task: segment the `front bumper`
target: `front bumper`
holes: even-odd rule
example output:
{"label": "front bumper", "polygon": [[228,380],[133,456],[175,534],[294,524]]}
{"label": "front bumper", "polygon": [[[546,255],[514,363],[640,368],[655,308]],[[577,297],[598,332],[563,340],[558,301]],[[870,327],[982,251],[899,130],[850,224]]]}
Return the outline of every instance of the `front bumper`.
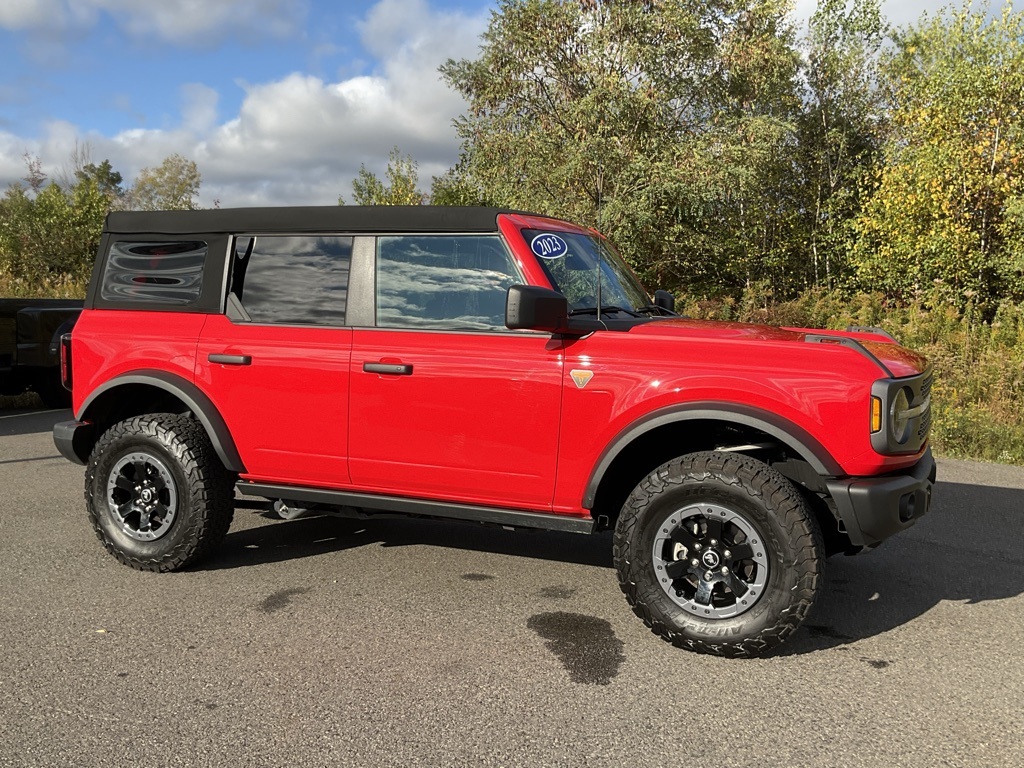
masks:
{"label": "front bumper", "polygon": [[836,505],[839,516],[854,547],[874,547],[889,537],[911,526],[929,510],[936,473],[936,464],[929,448],[915,465],[900,472],[879,477],[857,477],[829,480],[826,485]]}

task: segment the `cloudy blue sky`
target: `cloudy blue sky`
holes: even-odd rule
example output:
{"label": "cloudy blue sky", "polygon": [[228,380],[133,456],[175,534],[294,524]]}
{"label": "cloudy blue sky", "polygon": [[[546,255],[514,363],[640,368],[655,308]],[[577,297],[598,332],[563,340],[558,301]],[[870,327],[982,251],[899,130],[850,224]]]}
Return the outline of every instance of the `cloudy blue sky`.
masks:
{"label": "cloudy blue sky", "polygon": [[[203,176],[202,205],[333,204],[363,164],[380,174],[394,145],[419,160],[423,185],[455,163],[459,145],[450,123],[465,104],[437,78],[437,67],[448,58],[473,57],[495,1],[485,0],[0,0],[0,189],[25,176],[24,154],[40,156],[45,173],[59,178],[76,147],[95,163],[108,158],[129,182],[144,167],[157,165],[174,152],[196,161]],[[943,5],[941,0],[888,0],[882,5],[892,23],[903,24]],[[806,19],[816,0],[796,0],[795,16]]]}

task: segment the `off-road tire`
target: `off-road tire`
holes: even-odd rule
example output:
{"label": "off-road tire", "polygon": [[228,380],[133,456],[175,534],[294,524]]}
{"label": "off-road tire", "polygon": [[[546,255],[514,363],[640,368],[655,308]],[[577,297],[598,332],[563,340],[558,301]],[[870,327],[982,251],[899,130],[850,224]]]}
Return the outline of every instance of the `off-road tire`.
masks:
{"label": "off-road tire", "polygon": [[[139,416],[115,424],[102,435],[92,450],[85,475],[85,499],[90,519],[98,537],[108,551],[122,563],[138,570],[165,572],[181,569],[207,555],[221,543],[232,521],[235,475],[224,468],[202,426],[190,416],[164,413]],[[111,500],[118,491],[109,490],[121,464],[120,473],[138,471],[127,466],[133,463],[154,470],[166,495],[173,493],[173,509],[167,507],[169,523],[160,531],[153,533],[140,528],[133,530],[111,507]],[[139,540],[144,535],[156,535],[152,540]]]}
{"label": "off-road tire", "polygon": [[[747,657],[762,655],[772,650],[797,630],[814,603],[822,571],[824,552],[822,536],[813,514],[803,497],[787,479],[766,464],[744,455],[724,452],[700,452],[673,459],[654,470],[639,483],[624,505],[615,528],[613,551],[620,586],[633,610],[655,634],[681,648],[720,656]],[[744,562],[745,573],[761,573],[766,580],[749,608],[722,586],[717,598],[732,599],[737,615],[719,618],[701,616],[703,604],[675,590],[672,584],[684,584],[665,577],[665,569],[678,563],[662,561],[657,555],[659,545],[686,548],[670,539],[672,521],[685,518],[692,523],[694,510],[729,518],[752,533],[750,539],[757,543],[755,556],[767,560],[767,570],[759,572],[751,559]],[[700,537],[689,537],[685,530],[679,538],[698,550],[693,555],[706,553],[708,548],[697,548]],[[729,527],[740,541],[745,538],[737,525]],[[687,569],[697,558],[682,563]]]}

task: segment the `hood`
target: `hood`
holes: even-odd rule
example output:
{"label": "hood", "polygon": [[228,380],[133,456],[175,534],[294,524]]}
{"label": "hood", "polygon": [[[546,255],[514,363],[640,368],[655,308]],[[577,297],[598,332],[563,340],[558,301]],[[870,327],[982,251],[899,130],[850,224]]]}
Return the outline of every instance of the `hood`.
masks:
{"label": "hood", "polygon": [[690,338],[700,338],[745,341],[778,341],[801,342],[811,330],[797,329],[747,323],[706,320],[698,320],[687,318],[668,318],[638,325],[631,333],[647,333],[660,335],[683,336]]}
{"label": "hood", "polygon": [[875,337],[861,338],[866,334],[855,334],[855,338],[890,371],[893,378],[899,378],[916,375],[928,369],[929,363],[925,357],[892,341],[886,341],[868,340]]}
{"label": "hood", "polygon": [[659,335],[697,339],[716,339],[724,341],[809,343],[813,342],[842,344],[842,340],[851,339],[857,342],[886,369],[889,375],[894,378],[916,375],[928,368],[928,362],[923,356],[901,346],[885,336],[876,333],[779,327],[760,324],[680,318],[669,318],[639,325],[632,330],[632,334]]}

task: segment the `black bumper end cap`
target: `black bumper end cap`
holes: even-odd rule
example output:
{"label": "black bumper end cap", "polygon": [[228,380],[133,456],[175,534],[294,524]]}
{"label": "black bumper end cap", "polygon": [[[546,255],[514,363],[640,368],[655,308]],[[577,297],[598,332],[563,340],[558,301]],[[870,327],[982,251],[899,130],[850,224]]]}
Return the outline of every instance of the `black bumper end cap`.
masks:
{"label": "black bumper end cap", "polygon": [[85,465],[94,442],[94,426],[91,422],[67,421],[55,424],[53,428],[53,437],[56,448],[63,457],[76,464]]}
{"label": "black bumper end cap", "polygon": [[932,490],[936,480],[936,464],[929,447],[916,464],[901,472],[880,477],[858,477],[827,481],[826,485],[834,500],[851,543],[855,547],[873,548],[889,537],[913,525],[928,512],[931,505]]}

